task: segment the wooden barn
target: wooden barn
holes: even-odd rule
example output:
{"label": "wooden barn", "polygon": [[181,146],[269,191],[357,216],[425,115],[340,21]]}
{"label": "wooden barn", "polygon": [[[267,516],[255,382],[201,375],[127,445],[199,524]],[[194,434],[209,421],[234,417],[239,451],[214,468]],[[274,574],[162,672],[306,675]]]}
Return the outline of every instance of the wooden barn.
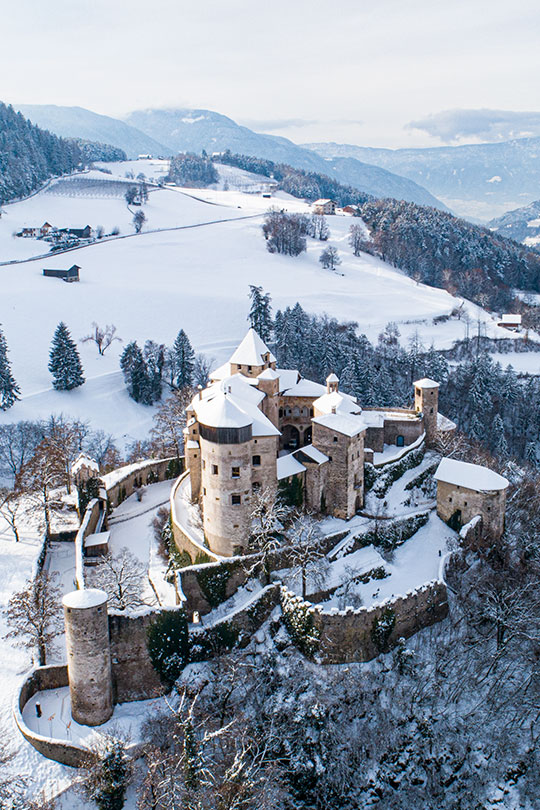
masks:
{"label": "wooden barn", "polygon": [[72,282],[79,282],[80,280],[79,273],[80,267],[75,264],[68,269],[43,269],[43,276],[47,277],[58,278],[69,283]]}

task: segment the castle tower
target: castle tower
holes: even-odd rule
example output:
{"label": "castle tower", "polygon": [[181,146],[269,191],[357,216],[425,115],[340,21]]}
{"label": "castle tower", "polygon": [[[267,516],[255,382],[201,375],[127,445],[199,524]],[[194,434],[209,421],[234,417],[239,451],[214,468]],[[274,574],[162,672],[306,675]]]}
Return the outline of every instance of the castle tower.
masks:
{"label": "castle tower", "polygon": [[266,395],[261,405],[263,412],[275,427],[279,428],[279,375],[273,368],[268,368],[258,376],[258,388]]}
{"label": "castle tower", "polygon": [[439,383],[427,378],[422,379],[414,382],[415,400],[415,412],[423,414],[424,430],[426,437],[426,446],[433,446],[438,432],[438,399]]}
{"label": "castle tower", "polygon": [[113,710],[112,681],[107,602],[107,594],[103,591],[95,589],[83,589],[66,594],[63,598],[66,641],[72,717],[78,723],[92,726],[101,725],[111,717]]}
{"label": "castle tower", "polygon": [[276,359],[264,342],[253,328],[250,328],[242,341],[229,360],[230,370],[231,375],[239,373],[251,378],[256,378],[267,368],[276,369]]}
{"label": "castle tower", "polygon": [[326,379],[326,385],[327,393],[329,394],[334,392],[338,392],[339,386],[339,379],[335,373],[331,373]]}

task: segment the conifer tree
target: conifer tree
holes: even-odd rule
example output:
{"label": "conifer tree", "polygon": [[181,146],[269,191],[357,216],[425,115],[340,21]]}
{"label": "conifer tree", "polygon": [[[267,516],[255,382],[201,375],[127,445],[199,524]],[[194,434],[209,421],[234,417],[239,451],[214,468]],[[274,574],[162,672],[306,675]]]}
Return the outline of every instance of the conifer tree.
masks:
{"label": "conifer tree", "polygon": [[131,341],[125,348],[121,356],[120,364],[128,390],[129,396],[137,402],[144,401],[145,394],[147,387],[147,380],[146,367],[141,349],[135,341]]}
{"label": "conifer tree", "polygon": [[184,330],[180,329],[170,353],[171,371],[171,380],[180,390],[193,384],[193,376],[195,355],[188,337]]}
{"label": "conifer tree", "polygon": [[249,295],[251,303],[250,311],[248,317],[251,326],[265,342],[270,340],[273,326],[271,312],[271,298],[269,294],[264,292],[262,286],[250,285],[250,290]]}
{"label": "conifer tree", "polygon": [[508,446],[504,430],[504,425],[500,414],[497,414],[493,422],[493,450],[499,457],[506,458],[508,455]]}
{"label": "conifer tree", "polygon": [[8,352],[7,345],[3,332],[0,329],[0,410],[4,411],[11,407],[19,397],[20,389],[12,375],[10,363],[7,356]]}
{"label": "conifer tree", "polygon": [[53,387],[57,390],[71,390],[84,384],[85,380],[78,350],[65,323],[60,322],[55,332],[51,346],[49,366],[48,367],[53,376]]}

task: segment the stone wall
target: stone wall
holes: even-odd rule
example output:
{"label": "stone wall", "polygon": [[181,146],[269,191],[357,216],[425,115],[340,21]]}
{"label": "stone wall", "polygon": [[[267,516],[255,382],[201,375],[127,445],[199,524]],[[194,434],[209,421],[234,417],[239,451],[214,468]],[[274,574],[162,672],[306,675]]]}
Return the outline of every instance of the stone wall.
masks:
{"label": "stone wall", "polygon": [[26,726],[22,717],[22,711],[25,705],[32,696],[40,691],[48,689],[55,689],[68,686],[68,680],[67,665],[39,667],[31,671],[25,678],[14,701],[13,711],[15,722],[21,733],[24,737],[39,753],[48,758],[72,767],[79,767],[88,755],[88,749],[69,741],[53,739],[39,735]]}
{"label": "stone wall", "polygon": [[506,489],[487,492],[480,492],[460,486],[438,480],[437,485],[437,513],[441,519],[450,524],[456,523],[452,527],[459,531],[461,527],[468,523],[477,515],[482,516],[483,534],[487,537],[499,538],[504,531],[506,503]]}
{"label": "stone wall", "polygon": [[412,419],[408,418],[398,419],[393,418],[384,420],[384,443],[390,445],[396,445],[398,436],[403,436],[405,446],[412,444],[421,436],[424,431],[423,419],[419,418]]}
{"label": "stone wall", "polygon": [[133,615],[117,613],[109,613],[109,629],[114,702],[117,703],[152,698],[167,692],[153,666],[148,652],[147,639],[148,627],[158,616],[168,612],[175,612],[173,608],[168,610],[156,609]]}
{"label": "stone wall", "polygon": [[[281,602],[286,624],[288,616],[293,627],[301,628],[297,638],[292,635],[295,642],[302,648],[302,637],[308,638],[310,654],[323,664],[332,664],[369,661],[394,646],[400,637],[408,638],[420,630],[444,619],[448,614],[447,587],[442,581],[435,581],[395,599],[389,599],[370,608],[348,608],[343,611],[335,609],[326,610],[305,600],[282,587],[281,592]],[[391,630],[382,645],[376,642],[376,627],[386,621]]]}
{"label": "stone wall", "polygon": [[88,503],[82,522],[75,538],[75,557],[76,581],[78,589],[84,588],[84,542],[86,537],[95,532],[97,526],[103,509],[103,506],[99,499],[95,498]]}
{"label": "stone wall", "polygon": [[[120,476],[121,470],[115,471],[120,475],[111,479],[111,474],[106,474],[103,478],[111,507],[118,506],[123,500],[131,495],[138,486],[153,482],[166,480],[168,476],[169,465],[177,459],[172,458],[143,461],[133,470],[129,464],[129,470],[124,476]],[[183,464],[183,458],[179,461]]]}
{"label": "stone wall", "polygon": [[324,498],[328,514],[344,519],[350,519],[363,504],[364,494],[364,433],[350,437],[315,422],[313,426],[313,445],[322,452],[329,457],[330,463],[324,465],[325,469],[326,479],[324,486]]}

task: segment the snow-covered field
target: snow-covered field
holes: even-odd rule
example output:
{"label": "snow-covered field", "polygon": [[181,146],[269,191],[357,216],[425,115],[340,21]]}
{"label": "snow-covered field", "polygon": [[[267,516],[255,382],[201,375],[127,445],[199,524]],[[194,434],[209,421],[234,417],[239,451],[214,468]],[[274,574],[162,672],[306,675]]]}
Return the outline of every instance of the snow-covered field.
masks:
{"label": "snow-covered field", "polygon": [[[226,359],[246,329],[249,284],[262,285],[272,296],[274,310],[299,302],[307,310],[359,322],[359,328],[373,341],[388,321],[397,321],[404,342],[417,330],[425,343],[446,348],[466,334],[464,322],[455,318],[436,324],[432,319],[449,313],[463,302],[443,291],[419,284],[378,259],[365,254],[354,258],[348,245],[349,217],[330,217],[331,243],[338,248],[342,261],[337,273],[322,269],[318,260],[324,245],[309,239],[308,252],[296,258],[268,254],[260,228],[264,211],[278,200],[238,191],[165,189],[152,191],[147,207],[148,227],[201,226],[97,243],[54,258],[0,267],[0,319],[8,344],[14,374],[22,389],[22,401],[0,416],[0,423],[61,412],[91,421],[92,426],[112,433],[123,443],[147,435],[153,409],[129,401],[117,366],[123,343],[115,343],[102,358],[92,344],[79,344],[87,383],[74,393],[53,392],[47,367],[50,342],[57,323],[64,319],[77,341],[87,334],[93,321],[115,324],[123,341],[152,339],[170,345],[181,327],[187,332],[196,350],[205,352],[219,363]],[[25,201],[6,206],[0,222],[0,256],[4,259],[17,258],[16,251],[45,243],[10,236],[17,225],[43,222],[119,226],[123,232],[132,232],[131,215],[123,199],[56,195],[44,191]],[[41,276],[44,265],[66,268],[75,262],[80,266],[81,283],[71,284]],[[481,308],[465,303],[471,321],[483,320],[488,335],[509,337]],[[279,206],[292,211],[308,211],[308,205],[279,192]],[[123,164],[109,164],[115,175],[92,172],[107,181],[124,175]],[[209,224],[204,223],[247,216],[255,218]],[[131,161],[140,172],[144,161]]]}

